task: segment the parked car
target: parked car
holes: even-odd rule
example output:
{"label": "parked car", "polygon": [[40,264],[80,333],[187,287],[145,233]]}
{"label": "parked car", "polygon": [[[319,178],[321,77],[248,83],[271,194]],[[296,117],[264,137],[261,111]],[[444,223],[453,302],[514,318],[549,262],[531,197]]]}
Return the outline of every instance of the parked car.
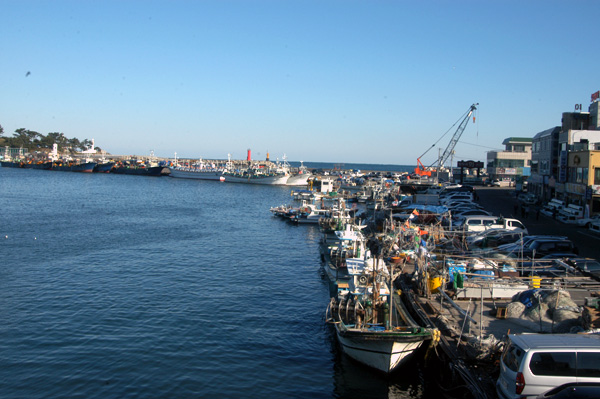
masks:
{"label": "parked car", "polygon": [[595,215],[578,219],[576,225],[584,227],[589,228],[591,224],[592,223],[600,221],[600,214]]}
{"label": "parked car", "polygon": [[504,253],[511,253],[517,256],[525,258],[541,258],[545,256],[557,253],[571,253],[578,254],[578,249],[571,240],[564,238],[537,238],[522,246],[516,243],[511,247],[509,246],[497,249]]}
{"label": "parked car", "polygon": [[600,280],[600,263],[598,260],[590,258],[574,257],[567,257],[564,262],[574,267],[575,267],[583,273],[592,277],[596,279],[596,280]]}
{"label": "parked car", "polygon": [[464,210],[479,209],[484,209],[483,206],[473,202],[469,203],[464,202],[460,202],[458,203],[454,203],[446,205],[445,206],[449,209],[454,211],[455,212]]}
{"label": "parked car", "polygon": [[537,202],[537,198],[534,194],[528,193],[522,193],[517,196],[518,200],[523,203],[528,205],[532,205],[536,203]]}
{"label": "parked car", "polygon": [[468,247],[489,248],[494,248],[500,245],[517,241],[522,237],[522,233],[514,230],[498,229],[491,229],[475,236],[470,236],[466,239]]}
{"label": "parked car", "polygon": [[600,398],[600,383],[574,382],[576,383],[567,383],[552,389],[549,391],[537,397],[537,399],[595,399]]}
{"label": "parked car", "polygon": [[565,236],[549,235],[526,235],[520,240],[512,244],[506,244],[498,247],[498,250],[505,252],[512,252],[516,250],[520,250],[521,247],[526,247],[531,242],[537,239],[551,238],[554,239],[569,239]]}
{"label": "parked car", "polygon": [[571,277],[578,277],[584,274],[575,267],[565,263],[564,259],[570,257],[575,257],[578,255],[565,253],[547,255],[539,259],[525,261],[519,264],[516,268],[519,271],[520,275],[525,277],[534,276],[550,278]]}
{"label": "parked car", "polygon": [[458,211],[452,212],[452,217],[455,218],[463,218],[467,216],[478,215],[491,216],[491,213],[487,211],[481,209],[477,209],[476,208],[472,209],[465,209]]}
{"label": "parked car", "polygon": [[600,383],[600,336],[592,334],[509,334],[508,343],[500,361],[500,374],[496,384],[497,395],[503,399],[534,398],[562,385],[569,383]]}

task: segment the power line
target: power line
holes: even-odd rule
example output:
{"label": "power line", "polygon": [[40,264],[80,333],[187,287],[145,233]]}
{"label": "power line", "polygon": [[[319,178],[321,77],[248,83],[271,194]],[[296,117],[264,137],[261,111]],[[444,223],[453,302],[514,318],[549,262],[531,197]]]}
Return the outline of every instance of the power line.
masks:
{"label": "power line", "polygon": [[500,151],[504,151],[504,149],[502,148],[498,148],[485,146],[471,143],[467,143],[467,142],[460,141],[460,144],[465,144],[478,147],[492,149],[490,150]]}

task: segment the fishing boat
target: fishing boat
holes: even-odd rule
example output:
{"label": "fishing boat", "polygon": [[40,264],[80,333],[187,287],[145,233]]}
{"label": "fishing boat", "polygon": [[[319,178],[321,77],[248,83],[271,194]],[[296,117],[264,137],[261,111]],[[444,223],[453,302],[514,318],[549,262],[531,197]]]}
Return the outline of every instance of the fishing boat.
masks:
{"label": "fishing boat", "polygon": [[226,169],[226,165],[219,165],[213,162],[209,163],[205,162],[201,159],[191,164],[178,164],[171,168],[171,172],[170,176],[175,178],[196,179],[203,180],[224,181],[223,173]]}
{"label": "fishing boat", "polygon": [[297,209],[297,211],[290,215],[289,219],[292,223],[303,224],[318,224],[322,218],[330,217],[332,209],[330,208],[317,207],[317,205],[312,203],[308,203],[305,201],[303,201],[303,206]]}
{"label": "fishing boat", "polygon": [[338,284],[338,297],[332,297],[326,311],[326,320],[335,326],[336,336],[344,352],[352,358],[364,364],[387,374],[392,372],[407,361],[411,356],[425,341],[430,340],[437,334],[437,330],[420,327],[410,315],[397,292],[391,290],[393,275],[383,266],[383,262],[377,262],[372,267],[365,269],[349,267],[350,278],[347,284]]}
{"label": "fishing boat", "polygon": [[3,167],[20,168],[22,167],[22,163],[21,162],[9,161],[0,161],[0,165]]}
{"label": "fishing boat", "polygon": [[349,269],[356,271],[359,270],[364,270],[372,267],[374,260],[369,249],[367,247],[367,240],[360,230],[365,226],[355,226],[351,223],[347,223],[344,230],[336,231],[332,234],[328,233],[324,233],[321,241],[321,256],[325,263],[324,269],[330,281],[335,284],[343,283],[347,283],[350,278]]}
{"label": "fishing boat", "polygon": [[270,185],[285,185],[289,177],[288,173],[284,171],[277,171],[266,168],[262,168],[254,166],[251,166],[246,169],[227,169],[221,174],[225,182]]}
{"label": "fishing boat", "polygon": [[117,164],[111,171],[111,173],[120,174],[134,175],[153,176],[168,176],[170,173],[170,168],[163,166],[153,166],[137,165],[133,166],[129,165]]}
{"label": "fishing boat", "polygon": [[77,163],[73,163],[71,166],[71,171],[73,172],[88,173],[92,173],[97,163],[90,160],[86,160],[85,162]]}
{"label": "fishing boat", "polygon": [[296,170],[290,169],[290,176],[286,182],[286,185],[291,186],[304,186],[308,185],[308,180],[312,175],[309,169],[304,166],[302,160],[300,167]]}
{"label": "fishing boat", "polygon": [[226,180],[222,177],[223,171],[218,169],[202,169],[190,167],[177,166],[170,168],[171,171],[170,176],[175,178],[194,179],[205,180],[222,181]]}
{"label": "fishing boat", "polygon": [[93,170],[94,173],[110,173],[115,166],[115,162],[103,162],[96,164],[96,165]]}
{"label": "fishing boat", "polygon": [[77,162],[73,160],[57,160],[51,163],[51,167],[48,169],[55,171],[65,171],[85,173],[92,173],[97,163],[90,160],[84,162]]}

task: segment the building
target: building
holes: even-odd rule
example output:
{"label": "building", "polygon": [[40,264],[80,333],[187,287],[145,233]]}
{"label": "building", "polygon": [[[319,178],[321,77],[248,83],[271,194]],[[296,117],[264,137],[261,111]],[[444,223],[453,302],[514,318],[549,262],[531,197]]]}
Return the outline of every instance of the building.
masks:
{"label": "building", "polygon": [[527,180],[530,174],[532,151],[532,138],[516,137],[509,137],[502,142],[505,147],[505,151],[489,151],[487,154],[487,172],[490,179],[509,182],[519,188],[522,183]]}
{"label": "building", "polygon": [[532,151],[531,174],[529,179],[528,190],[536,195],[544,202],[556,197],[568,204],[575,204],[583,206],[589,214],[600,213],[600,128],[598,115],[600,91],[592,94],[592,101],[587,112],[583,112],[580,103],[575,106],[575,112],[566,112],[562,114],[561,126],[552,128],[539,133],[532,140]]}
{"label": "building", "polygon": [[532,193],[544,203],[555,197],[555,188],[558,175],[559,134],[562,129],[558,126],[537,133],[532,140],[532,148],[530,174],[527,187],[528,192]]}

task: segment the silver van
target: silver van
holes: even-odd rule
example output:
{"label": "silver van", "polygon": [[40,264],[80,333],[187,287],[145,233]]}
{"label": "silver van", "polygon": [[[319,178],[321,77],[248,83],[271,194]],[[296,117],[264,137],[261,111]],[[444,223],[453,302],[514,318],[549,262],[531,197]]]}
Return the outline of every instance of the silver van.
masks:
{"label": "silver van", "polygon": [[502,356],[500,364],[500,374],[496,384],[497,393],[500,398],[507,399],[534,398],[558,386],[573,382],[586,383],[591,382],[600,383],[600,336],[591,334],[510,334],[508,344]]}

